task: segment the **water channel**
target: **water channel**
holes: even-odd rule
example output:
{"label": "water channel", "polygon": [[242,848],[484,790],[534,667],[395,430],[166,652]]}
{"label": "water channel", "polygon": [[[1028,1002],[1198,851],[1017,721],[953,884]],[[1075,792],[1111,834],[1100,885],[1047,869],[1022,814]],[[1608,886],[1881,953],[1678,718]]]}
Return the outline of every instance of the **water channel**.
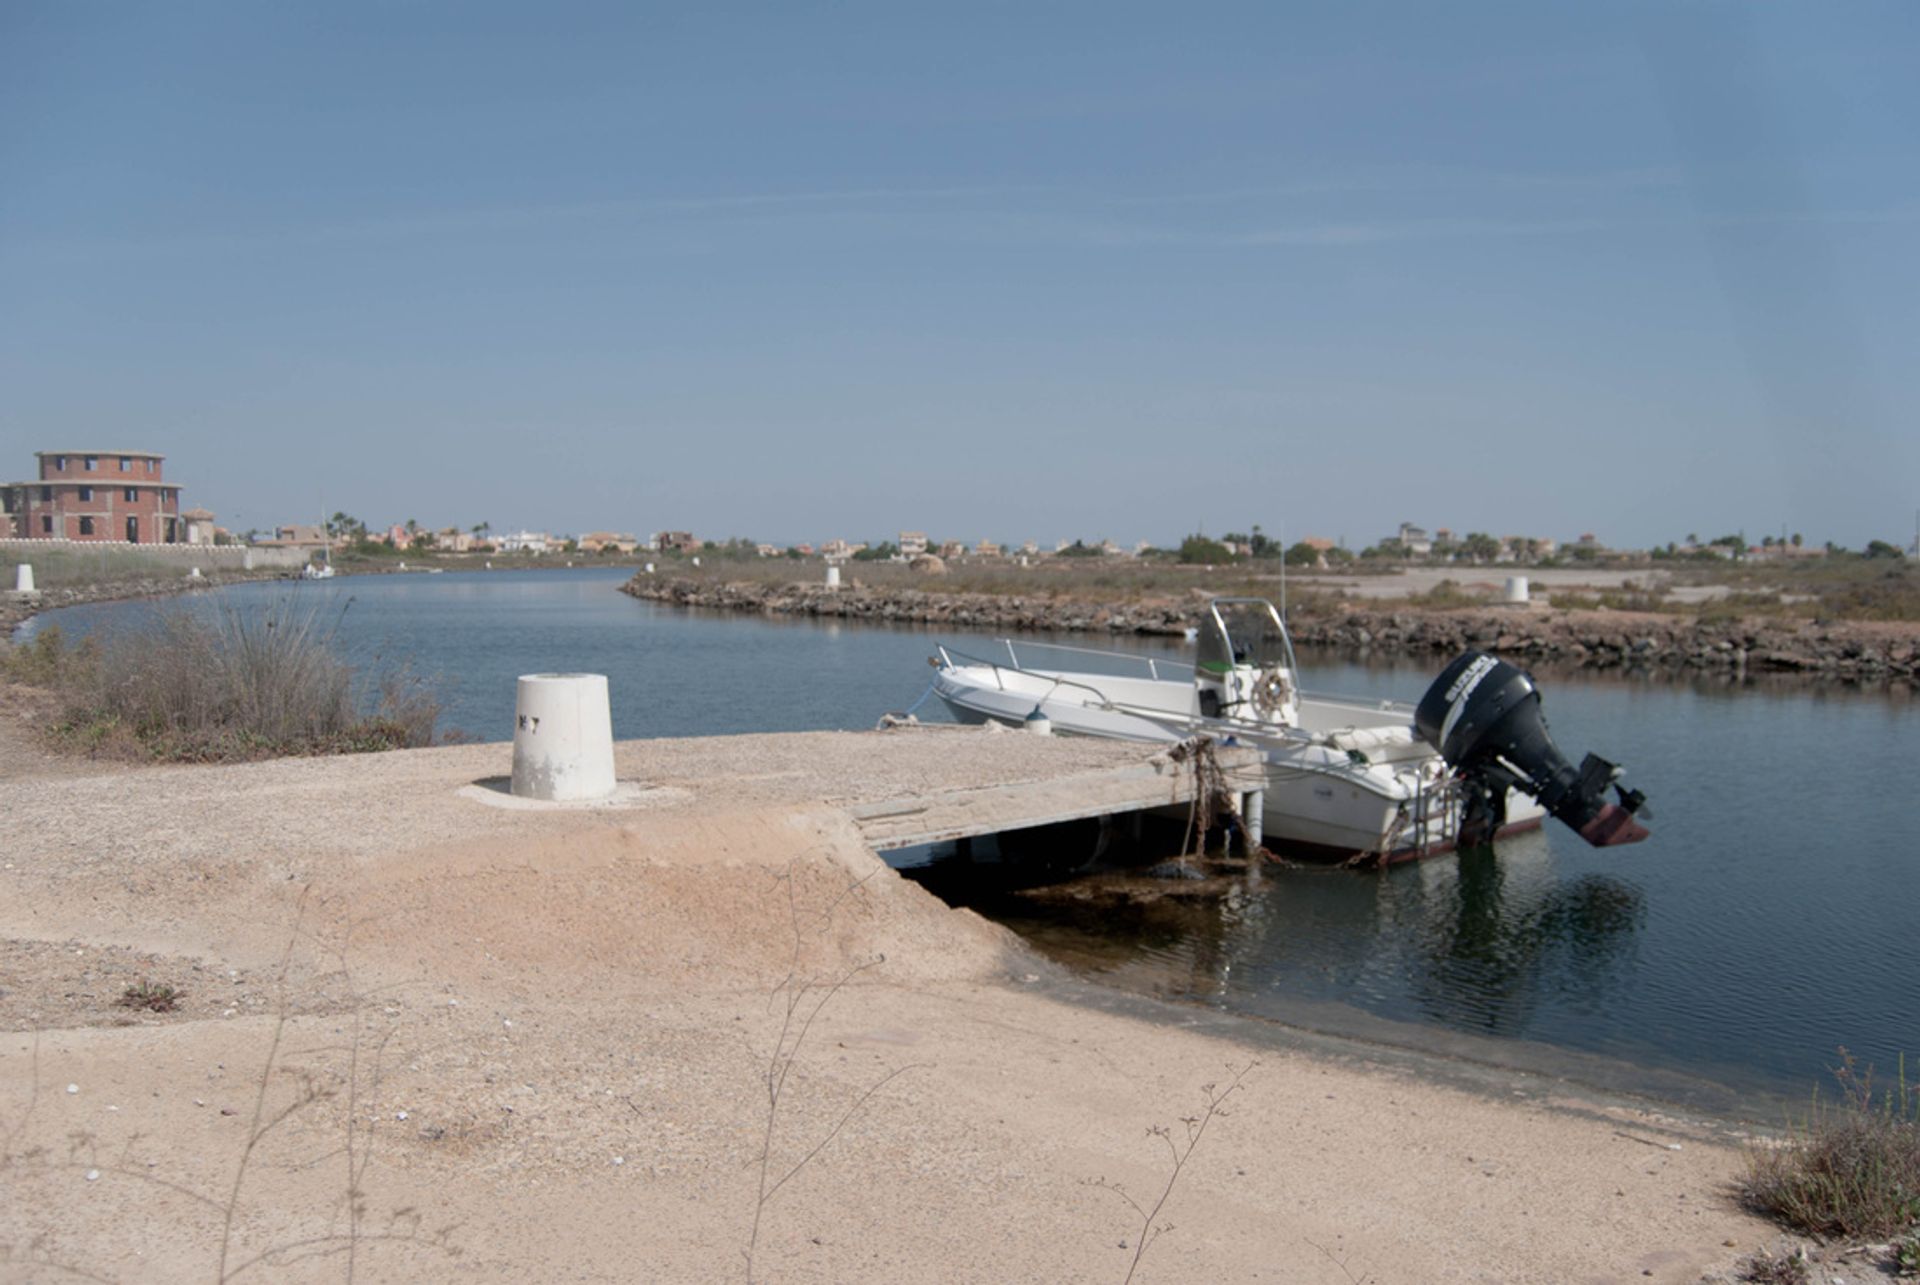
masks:
{"label": "water channel", "polygon": [[[1228,899],[1093,913],[1008,897],[982,905],[1048,955],[1110,984],[1327,1032],[1545,1069],[1608,1087],[1702,1100],[1800,1098],[1822,1079],[1841,1045],[1890,1073],[1902,1052],[1920,1056],[1920,847],[1913,777],[1920,760],[1920,705],[1903,692],[1546,672],[1540,674],[1553,734],[1574,758],[1590,748],[1623,763],[1654,802],[1654,839],[1637,847],[1593,851],[1558,824],[1481,851],[1378,872],[1275,868]],[[317,612],[350,654],[370,668],[402,662],[441,693],[445,726],[488,741],[510,737],[515,675],[534,670],[587,670],[611,675],[616,736],[629,738],[870,727],[883,712],[906,708],[925,692],[935,642],[984,651],[993,641],[978,634],[692,613],[637,601],[615,591],[626,571],[594,570],[347,577],[324,583],[240,585],[195,599],[250,610],[288,604]],[[1441,661],[1394,660],[1368,664],[1302,653],[1308,689],[1413,700]],[[129,628],[169,604],[134,602],[69,607],[31,622],[29,632],[57,622],[72,633]],[[1179,644],[1155,639],[1133,649],[1178,656]]]}

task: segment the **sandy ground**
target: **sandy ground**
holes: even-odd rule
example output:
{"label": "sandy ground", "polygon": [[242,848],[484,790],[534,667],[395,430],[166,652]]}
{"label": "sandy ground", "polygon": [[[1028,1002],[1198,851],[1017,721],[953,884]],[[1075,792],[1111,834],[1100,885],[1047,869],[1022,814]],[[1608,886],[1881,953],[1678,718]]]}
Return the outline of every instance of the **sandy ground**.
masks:
{"label": "sandy ground", "polygon": [[[84,769],[34,756],[10,723],[0,805],[0,1280],[313,1280],[963,1282],[1125,1280],[1140,1244],[1142,1206],[1160,1198],[1208,1090],[1245,1075],[1179,1169],[1135,1280],[1693,1282],[1775,1236],[1729,1198],[1740,1156],[1721,1131],[1641,1105],[1601,1103],[1524,1075],[1470,1090],[1404,1061],[1305,1050],[1282,1032],[1152,1003],[1074,1004],[1074,984],[992,925],[901,880],[863,845],[846,808],[962,779],[979,785],[1096,770],[1137,749],[971,732],[740,737],[621,745],[620,774],[650,787],[622,811],[516,811],[477,804],[458,789],[506,770],[504,746],[482,746],[222,768]],[[179,991],[172,1012],[122,1007],[120,996],[141,981]]]}

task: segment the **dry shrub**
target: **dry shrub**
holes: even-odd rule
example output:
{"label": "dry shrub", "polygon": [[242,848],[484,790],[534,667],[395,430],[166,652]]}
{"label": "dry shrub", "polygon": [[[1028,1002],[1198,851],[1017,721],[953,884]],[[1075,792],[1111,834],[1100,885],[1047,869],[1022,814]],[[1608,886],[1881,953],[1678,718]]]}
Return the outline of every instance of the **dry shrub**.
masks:
{"label": "dry shrub", "polygon": [[69,647],[59,626],[48,626],[27,643],[11,647],[0,641],[0,677],[27,686],[50,689],[59,687],[74,674],[87,671],[95,658],[94,648],[87,642]]}
{"label": "dry shrub", "polygon": [[374,751],[432,744],[439,709],[429,691],[403,674],[388,674],[367,694],[315,609],[282,605],[255,612],[226,606],[213,610],[174,609],[160,614],[151,627],[110,637],[82,662],[63,664],[60,686],[70,705],[64,727],[70,740],[91,750],[128,742],[147,755],[172,761],[238,761],[279,756]]}
{"label": "dry shrub", "polygon": [[1790,1130],[1784,1146],[1750,1152],[1744,1196],[1749,1206],[1813,1236],[1846,1238],[1894,1236],[1920,1222],[1920,1087],[1907,1084],[1903,1066],[1894,1086],[1876,1089],[1871,1068],[1856,1072],[1854,1059],[1841,1049],[1841,1064],[1834,1072],[1842,1090],[1839,1102],[1825,1103],[1816,1098],[1805,1120]]}

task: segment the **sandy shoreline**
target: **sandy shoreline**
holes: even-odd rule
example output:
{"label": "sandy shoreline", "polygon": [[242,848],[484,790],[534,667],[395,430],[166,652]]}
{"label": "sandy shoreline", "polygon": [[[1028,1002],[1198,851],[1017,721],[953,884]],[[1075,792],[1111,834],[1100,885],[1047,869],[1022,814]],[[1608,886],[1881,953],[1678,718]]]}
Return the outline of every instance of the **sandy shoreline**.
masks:
{"label": "sandy shoreline", "polygon": [[[1495,1073],[1476,1086],[1443,1082],[1414,1063],[1254,1037],[1231,1020],[1142,1000],[1096,1005],[1004,931],[901,880],[864,846],[846,808],[964,770],[983,781],[1097,767],[1116,747],[974,734],[817,734],[622,744],[620,774],[663,787],[655,805],[617,813],[509,812],[459,798],[459,785],[499,772],[504,747],[489,745],[217,768],[39,769],[14,731],[4,748],[19,768],[0,787],[0,991],[0,1193],[11,1279],[60,1279],[55,1262],[116,1279],[188,1280],[266,1253],[248,1273],[276,1280],[339,1279],[350,1251],[359,1279],[743,1280],[768,1116],[765,1077],[798,979],[801,1019],[826,998],[791,1063],[771,1134],[774,1177],[825,1143],[762,1208],[753,1276],[770,1281],[1119,1281],[1133,1255],[1140,1219],[1101,1179],[1149,1202],[1167,1182],[1167,1144],[1146,1131],[1197,1112],[1205,1086],[1257,1062],[1182,1171],[1136,1280],[1695,1281],[1775,1236],[1730,1199],[1740,1155],[1724,1130],[1643,1104],[1566,1097],[1548,1078]],[[140,976],[184,987],[178,1012],[135,1014],[112,1001]]]}

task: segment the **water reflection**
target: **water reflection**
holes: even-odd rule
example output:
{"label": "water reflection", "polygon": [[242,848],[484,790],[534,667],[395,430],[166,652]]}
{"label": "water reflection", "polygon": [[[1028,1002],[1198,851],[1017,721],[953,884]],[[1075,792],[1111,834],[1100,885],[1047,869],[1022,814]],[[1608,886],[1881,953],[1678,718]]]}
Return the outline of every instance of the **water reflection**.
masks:
{"label": "water reflection", "polygon": [[1542,834],[1507,839],[1499,853],[1483,849],[1379,873],[1305,867],[1259,867],[1207,890],[1137,878],[1058,884],[1025,861],[1003,867],[989,850],[982,865],[940,857],[914,874],[943,896],[1000,918],[1058,961],[1137,989],[1291,1018],[1298,1000],[1355,1006],[1377,1014],[1482,1035],[1531,1035],[1544,1012],[1556,1020],[1600,1013],[1628,984],[1648,915],[1646,893],[1630,880],[1607,872],[1558,870]]}
{"label": "water reflection", "polygon": [[1450,886],[1421,917],[1420,966],[1411,975],[1413,999],[1428,1017],[1452,1026],[1488,1034],[1517,1035],[1527,1031],[1545,990],[1553,1003],[1592,1010],[1615,982],[1620,961],[1631,954],[1633,942],[1645,919],[1644,893],[1620,878],[1592,872],[1563,883],[1537,876],[1537,868],[1505,861],[1489,848],[1459,853]]}

